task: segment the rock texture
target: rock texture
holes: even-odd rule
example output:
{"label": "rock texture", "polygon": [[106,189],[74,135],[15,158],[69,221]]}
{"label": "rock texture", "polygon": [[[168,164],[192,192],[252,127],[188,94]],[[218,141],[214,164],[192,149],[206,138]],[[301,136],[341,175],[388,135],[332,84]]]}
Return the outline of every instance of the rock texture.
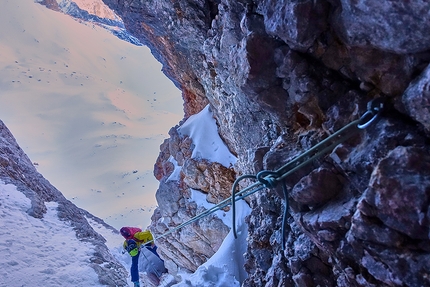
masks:
{"label": "rock texture", "polygon": [[106,227],[115,231],[119,234],[119,232],[106,224],[100,219],[77,207],[69,201],[38,172],[22,149],[18,145],[13,136],[1,120],[0,123],[0,179],[7,184],[12,184],[27,197],[31,200],[31,208],[26,212],[31,216],[35,218],[42,218],[47,210],[44,202],[58,202],[58,215],[60,219],[69,222],[76,232],[76,236],[79,240],[91,243],[95,248],[95,252],[92,257],[90,265],[98,275],[100,283],[109,286],[128,286],[126,280],[128,273],[122,265],[113,257],[105,244],[106,240],[91,227],[86,218],[89,218]]}
{"label": "rock texture", "polygon": [[[235,176],[258,172],[262,169],[274,170],[364,113],[368,101],[375,98],[386,99],[387,108],[379,122],[335,148],[333,152],[287,178],[286,183],[289,188],[290,213],[285,250],[281,246],[281,215],[284,204],[279,188],[257,192],[249,201],[253,210],[248,219],[249,231],[245,267],[249,275],[243,286],[430,286],[430,246],[429,118],[430,46],[429,31],[430,3],[426,1],[272,0],[130,0],[103,0],[122,18],[127,30],[148,46],[164,66],[164,72],[183,90],[185,117],[196,113],[209,103],[219,126],[219,133],[238,160],[233,171],[221,170],[214,171],[209,163],[190,161],[192,142],[178,135],[175,127],[170,132],[170,139],[163,144],[154,171],[161,184],[157,194],[159,207],[154,215],[152,228],[156,234],[179,224],[194,214],[197,210],[188,200],[190,187],[210,192],[214,201],[226,196],[225,191]],[[193,270],[217,248],[219,241],[201,236],[217,227],[200,223],[160,242],[160,250],[169,265],[169,272],[174,274],[179,267]],[[168,180],[176,165],[183,168],[178,180]],[[201,246],[207,246],[208,253],[203,252]]]}
{"label": "rock texture", "polygon": [[[191,198],[192,189],[198,190],[206,194],[209,202],[217,203],[228,197],[234,177],[234,171],[216,163],[191,159],[192,147],[192,142],[189,137],[180,135],[176,127],[171,129],[169,133],[171,137],[162,144],[160,155],[155,166],[155,177],[160,180],[160,186],[155,195],[159,206],[152,217],[151,229],[155,235],[163,234],[178,225],[203,212],[204,208],[197,205]],[[158,249],[165,260],[165,266],[171,274],[176,275],[180,268],[190,271],[194,271],[217,251],[230,229],[218,217],[211,215],[200,220],[175,232],[157,240]],[[175,166],[182,169],[179,178],[173,177]]]}

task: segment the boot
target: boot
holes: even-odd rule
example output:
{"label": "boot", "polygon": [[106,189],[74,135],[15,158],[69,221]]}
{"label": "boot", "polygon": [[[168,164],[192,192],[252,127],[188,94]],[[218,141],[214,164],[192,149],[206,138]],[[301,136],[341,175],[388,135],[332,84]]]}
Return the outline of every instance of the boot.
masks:
{"label": "boot", "polygon": [[137,282],[132,282],[134,283],[134,287],[140,287],[140,285],[139,281],[135,281]]}

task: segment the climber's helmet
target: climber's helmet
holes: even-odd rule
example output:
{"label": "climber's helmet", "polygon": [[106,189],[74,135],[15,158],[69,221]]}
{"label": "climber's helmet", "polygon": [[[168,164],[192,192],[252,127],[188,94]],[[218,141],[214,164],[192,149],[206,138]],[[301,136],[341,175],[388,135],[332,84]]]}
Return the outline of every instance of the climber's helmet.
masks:
{"label": "climber's helmet", "polygon": [[126,227],[122,227],[120,230],[121,235],[125,238],[129,238],[131,235],[130,230]]}

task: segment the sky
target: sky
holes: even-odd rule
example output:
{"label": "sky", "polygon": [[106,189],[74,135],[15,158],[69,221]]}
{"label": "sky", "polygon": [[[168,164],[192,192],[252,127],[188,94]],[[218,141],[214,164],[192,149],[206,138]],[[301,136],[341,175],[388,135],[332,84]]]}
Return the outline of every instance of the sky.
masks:
{"label": "sky", "polygon": [[159,152],[159,146],[168,136],[168,130],[183,118],[183,104],[180,92],[161,71],[161,64],[156,61],[147,47],[138,47],[119,39],[100,27],[73,19],[69,16],[51,10],[30,0],[3,0],[0,14],[0,118],[11,131],[20,146],[34,163],[41,174],[63,193],[66,198],[118,229],[126,224],[144,228],[149,225],[151,216],[156,204],[155,198],[158,182],[153,175],[153,167]]}
{"label": "sky", "polygon": [[[26,212],[30,207],[30,200],[10,184],[6,185],[0,181],[0,219],[0,286],[15,287],[44,286],[48,287],[55,286],[74,287],[101,286],[93,269],[88,266],[93,249],[91,245],[77,240],[71,226],[58,219],[55,202],[45,203],[48,210],[43,219],[37,219],[29,216]],[[244,219],[250,212],[250,208],[244,200],[239,200],[236,205],[236,223],[238,236],[235,240],[231,230],[218,250],[207,262],[202,265],[192,274],[184,272],[179,273],[181,281],[171,286],[173,278],[171,274],[164,274],[160,276],[160,286],[185,287],[229,287],[240,286],[247,275],[243,268],[244,264],[243,256],[247,247],[247,226]],[[206,107],[202,112],[189,118],[185,124],[186,130],[191,136],[199,157],[213,161],[223,161],[225,166],[235,161],[234,155],[230,154],[214,128],[214,123],[210,110]],[[113,256],[129,270],[131,264],[131,260],[128,254],[122,254],[122,237],[91,220],[87,219],[93,228],[107,240],[107,245]],[[141,274],[145,273],[160,275],[158,270],[163,270],[157,258],[149,252],[141,253],[139,269]],[[189,200],[208,209],[214,206],[206,201],[206,196],[198,190],[192,190],[192,195]],[[220,211],[216,214],[231,228],[231,209],[227,212]],[[25,230],[27,236],[16,236],[17,225],[21,230]],[[199,132],[202,127],[206,127],[205,138]],[[207,145],[207,137],[212,141],[211,145]],[[129,286],[131,286],[130,277],[128,277]]]}

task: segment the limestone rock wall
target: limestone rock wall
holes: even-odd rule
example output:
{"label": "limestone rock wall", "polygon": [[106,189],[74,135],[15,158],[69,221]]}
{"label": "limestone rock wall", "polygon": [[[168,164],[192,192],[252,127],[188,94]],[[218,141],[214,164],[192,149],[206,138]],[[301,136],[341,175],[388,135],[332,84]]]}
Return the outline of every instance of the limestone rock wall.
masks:
{"label": "limestone rock wall", "polygon": [[[104,0],[123,20],[128,30],[148,46],[164,66],[164,72],[182,89],[186,117],[199,111],[209,103],[215,115],[221,136],[238,159],[233,175],[258,172],[262,169],[274,170],[365,112],[368,100],[384,97],[388,106],[379,122],[335,149],[332,153],[286,179],[290,192],[290,213],[285,251],[281,247],[281,212],[284,204],[279,189],[261,191],[248,200],[253,210],[248,219],[249,232],[245,266],[249,276],[243,286],[430,286],[430,230],[429,119],[430,3],[425,1],[279,0]],[[192,144],[177,136],[173,127],[169,139],[162,146],[155,170],[160,186],[157,195],[159,207],[153,218],[155,231],[164,217],[168,225],[175,226],[196,212],[186,201],[190,187],[211,190],[215,197],[224,198],[228,184],[218,187],[190,175],[205,170],[207,163],[190,162]],[[205,254],[186,240],[165,240],[159,248],[173,268],[183,267],[192,270],[216,249],[217,242],[200,237],[201,243],[213,246],[211,252]],[[177,182],[166,181],[173,171],[171,155],[181,167],[190,167]],[[197,239],[201,226],[185,232]]]}
{"label": "limestone rock wall", "polygon": [[[152,217],[151,229],[156,236],[164,233],[205,211],[203,207],[199,206],[191,198],[192,189],[207,193],[206,197],[209,202],[217,203],[228,197],[234,177],[234,171],[217,163],[212,163],[205,160],[197,160],[191,159],[192,149],[192,141],[189,137],[180,135],[177,131],[177,127],[173,127],[169,133],[171,137],[161,145],[161,152],[155,165],[155,177],[161,181],[156,194],[156,198],[159,206]],[[194,271],[217,251],[229,229],[218,216],[210,215],[167,236],[156,240],[159,250],[165,261],[165,265],[171,274],[176,275],[179,269]],[[176,168],[181,170],[178,177],[173,176]]]}

